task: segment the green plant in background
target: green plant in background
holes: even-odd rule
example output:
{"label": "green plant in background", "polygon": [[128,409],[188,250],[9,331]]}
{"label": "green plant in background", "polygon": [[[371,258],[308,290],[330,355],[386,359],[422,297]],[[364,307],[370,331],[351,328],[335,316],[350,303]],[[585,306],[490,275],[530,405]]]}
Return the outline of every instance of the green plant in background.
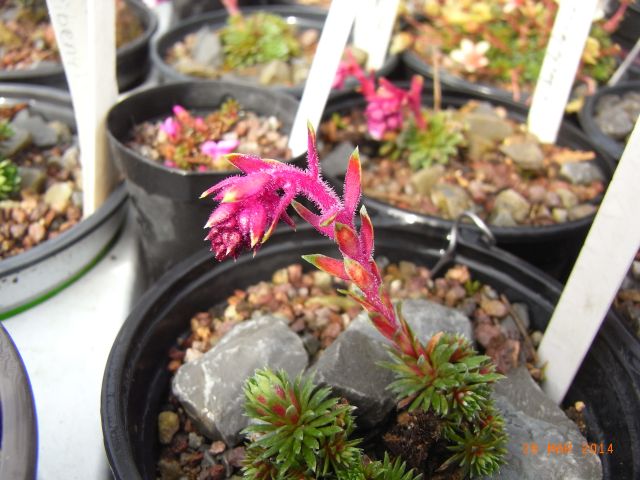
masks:
{"label": "green plant in background", "polygon": [[224,52],[224,62],[226,68],[249,67],[258,64],[266,63],[273,60],[279,60],[286,61],[300,54],[300,46],[295,34],[295,28],[288,24],[285,19],[279,16],[263,12],[259,12],[245,17],[239,14],[231,15],[226,26],[219,32]]}
{"label": "green plant in background", "polygon": [[325,478],[364,480],[418,480],[416,476],[398,458],[393,463],[386,454],[383,461],[367,461],[358,446],[361,441],[348,438],[356,427],[351,413],[354,408],[332,396],[329,388],[318,388],[308,379],[304,382],[300,377],[292,383],[284,371],[276,372],[265,369],[256,372],[245,384],[245,406],[247,415],[258,421],[244,431],[253,440],[248,444],[243,477],[251,480]]}
{"label": "green plant in background", "polygon": [[2,142],[10,138],[13,134],[13,130],[12,130],[11,126],[7,120],[0,120],[0,142]]}
{"label": "green plant in background", "polygon": [[[416,3],[414,14],[421,13],[429,23],[419,23],[410,14],[404,17],[412,27],[412,32],[403,32],[395,39],[399,49],[411,47],[420,55],[432,62],[434,53],[433,46],[437,44],[445,56],[443,64],[447,70],[475,81],[492,82],[512,90],[516,98],[524,91],[530,91],[537,80],[558,8],[558,2],[554,0],[424,0]],[[620,9],[609,20],[603,19],[594,22],[585,48],[577,77],[592,87],[591,82],[605,82],[614,71],[619,48],[610,40],[610,33],[616,29],[629,2],[622,0]]]}
{"label": "green plant in background", "polygon": [[12,161],[8,159],[0,159],[0,201],[8,198],[19,189],[20,181],[20,177],[18,173],[18,169]]}
{"label": "green plant in background", "polygon": [[444,111],[424,113],[427,126],[424,130],[420,128],[412,121],[399,133],[394,143],[394,152],[390,158],[397,158],[401,156],[407,159],[411,167],[416,170],[430,166],[435,163],[446,164],[459,154],[459,148],[465,143],[465,138],[462,132],[463,125],[455,121],[448,112]]}

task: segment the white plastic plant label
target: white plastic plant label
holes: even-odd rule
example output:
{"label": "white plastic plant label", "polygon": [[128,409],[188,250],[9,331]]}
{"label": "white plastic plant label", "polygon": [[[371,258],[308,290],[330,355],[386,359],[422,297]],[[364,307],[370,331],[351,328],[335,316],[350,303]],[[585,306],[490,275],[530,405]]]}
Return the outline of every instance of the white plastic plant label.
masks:
{"label": "white plastic plant label", "polygon": [[73,102],[81,153],[83,196],[83,210],[85,217],[94,212],[108,196],[115,181],[115,170],[109,159],[107,148],[105,120],[107,111],[117,100],[115,33],[115,0],[46,0],[52,22],[54,28]]}
{"label": "white plastic plant label", "polygon": [[289,142],[293,155],[303,154],[307,149],[307,122],[309,122],[317,129],[325,106],[356,15],[361,3],[368,0],[333,0],[330,7],[319,41],[292,129]]}
{"label": "white plastic plant label", "polygon": [[400,2],[399,0],[362,0],[366,3],[358,10],[355,20],[354,31],[354,45],[368,53],[367,69],[372,69],[377,70],[383,65],[390,42]]}
{"label": "white plastic plant label", "polygon": [[554,401],[561,403],[583,360],[640,245],[640,216],[638,212],[638,186],[640,182],[640,122],[638,120],[611,182],[544,336],[538,351],[541,361],[547,362],[546,379],[543,388]]}
{"label": "white plastic plant label", "polygon": [[589,32],[598,0],[563,0],[559,2],[559,7],[536,86],[534,92],[528,118],[528,130],[545,143],[554,143],[556,138]]}

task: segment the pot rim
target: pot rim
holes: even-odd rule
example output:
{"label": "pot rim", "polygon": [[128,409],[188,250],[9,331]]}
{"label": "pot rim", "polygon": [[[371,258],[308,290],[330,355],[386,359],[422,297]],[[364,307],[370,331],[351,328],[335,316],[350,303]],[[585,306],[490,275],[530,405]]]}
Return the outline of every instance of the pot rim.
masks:
{"label": "pot rim", "polygon": [[[105,220],[111,217],[123,207],[128,197],[124,184],[122,181],[111,193],[100,207],[91,215],[69,229],[52,239],[47,240],[19,254],[0,260],[0,280],[4,280],[9,276],[35,265],[70,248],[99,229]],[[68,109],[72,113],[72,103],[68,92],[54,88],[36,85],[1,83],[0,88],[0,98],[8,98],[23,101],[29,104],[36,102],[46,103]],[[75,122],[71,126],[75,131]]]}
{"label": "pot rim", "polygon": [[[38,442],[37,419],[33,394],[27,371],[20,355],[11,337],[0,321],[0,388],[0,412],[8,421],[4,420],[0,429],[0,443],[3,447],[0,451],[0,478],[13,478],[17,480],[31,480],[36,478],[38,450]],[[18,428],[6,428],[7,423]]]}
{"label": "pot rim", "polygon": [[[273,98],[288,104],[295,112],[298,103],[296,99],[276,90],[270,90],[251,85],[237,85],[230,81],[216,80],[209,80],[197,81],[189,80],[150,87],[128,96],[111,107],[107,115],[107,134],[109,141],[116,144],[134,159],[175,178],[204,178],[222,175],[226,176],[241,173],[237,170],[205,171],[190,171],[177,168],[168,167],[141,154],[127,145],[121,135],[115,135],[114,128],[116,121],[115,117],[119,115],[121,111],[126,111],[136,107],[138,103],[160,97],[165,97],[172,93],[183,95],[179,92],[191,92],[195,89],[202,90],[221,88],[230,91],[236,90],[240,87],[245,90],[250,90],[253,94]],[[149,115],[145,120],[132,122],[133,126],[154,119],[156,115]],[[286,163],[291,163],[303,157],[305,154],[289,159]],[[182,106],[188,109],[192,108],[185,102]],[[210,108],[216,108],[220,104],[215,104]],[[243,106],[245,110],[252,111],[251,109]]]}

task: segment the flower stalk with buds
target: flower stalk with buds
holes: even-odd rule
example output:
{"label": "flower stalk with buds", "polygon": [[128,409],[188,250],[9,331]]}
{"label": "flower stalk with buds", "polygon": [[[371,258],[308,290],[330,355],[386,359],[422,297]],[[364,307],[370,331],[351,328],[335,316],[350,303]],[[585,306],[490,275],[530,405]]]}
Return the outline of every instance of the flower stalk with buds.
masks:
{"label": "flower stalk with buds", "polygon": [[[285,210],[290,204],[302,218],[338,245],[342,260],[320,254],[302,257],[321,270],[351,283],[355,288],[343,291],[366,309],[375,328],[391,342],[391,361],[386,366],[394,371],[397,379],[390,385],[402,407],[434,411],[446,423],[446,438],[452,442],[453,459],[449,463],[456,463],[473,475],[491,473],[502,463],[506,438],[501,421],[490,400],[491,384],[500,378],[489,358],[475,353],[468,341],[456,336],[437,334],[425,345],[418,341],[402,315],[397,315],[374,259],[374,232],[372,223],[364,205],[359,210],[360,227],[355,226],[356,212],[360,198],[361,165],[357,148],[350,156],[345,178],[343,198],[339,197],[321,177],[314,130],[308,127],[308,166],[305,170],[273,160],[238,154],[229,155],[228,160],[245,174],[227,178],[203,193],[203,197],[212,196],[219,203],[205,226],[210,229],[206,237],[217,260],[236,258],[243,250],[252,249],[256,252],[268,239],[280,220],[295,226]],[[284,377],[266,372],[249,381],[246,392],[249,415],[266,422],[250,429],[250,433],[258,433],[260,438],[249,450],[251,462],[259,462],[250,478],[284,478],[286,472],[309,471],[325,475],[330,461],[317,456],[319,437],[313,434],[331,418],[342,418],[345,442],[351,429],[346,410],[322,395],[314,412],[304,413],[301,405],[311,405],[311,387],[297,383],[292,386]],[[318,213],[313,212],[294,200],[300,194],[317,206]],[[271,477],[268,465],[277,465],[281,474]],[[353,456],[345,454],[338,463],[346,465]],[[301,464],[294,464],[293,453],[302,455]],[[337,429],[326,427],[328,436],[340,433]],[[270,458],[267,466],[260,462]],[[322,473],[315,469],[322,464]],[[287,443],[276,447],[280,440]]]}

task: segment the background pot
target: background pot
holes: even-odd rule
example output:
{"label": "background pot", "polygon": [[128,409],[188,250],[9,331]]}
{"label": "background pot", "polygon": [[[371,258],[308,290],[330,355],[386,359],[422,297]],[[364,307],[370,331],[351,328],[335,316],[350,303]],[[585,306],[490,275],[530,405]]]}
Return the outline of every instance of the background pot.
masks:
{"label": "background pot", "polygon": [[[203,80],[198,77],[186,75],[178,71],[164,60],[169,49],[176,43],[182,40],[186,35],[196,32],[206,25],[213,30],[219,30],[225,25],[228,17],[227,12],[223,10],[187,20],[177,25],[158,38],[153,47],[151,57],[154,65],[160,73],[161,81],[165,82],[192,81]],[[249,15],[258,11],[264,11],[285,17],[288,23],[296,25],[301,29],[322,29],[327,14],[325,10],[295,5],[271,5],[262,7],[251,7],[242,9],[243,14]],[[386,75],[394,70],[400,61],[397,55],[389,56],[382,68],[377,72],[381,75]],[[288,93],[298,97],[302,95],[304,84],[287,87],[283,86],[263,87]],[[240,84],[245,84],[256,86],[261,86],[249,80],[237,77],[228,80]],[[355,86],[356,82],[352,80],[347,80],[346,87]]]}
{"label": "background pot", "polygon": [[586,97],[583,106],[578,114],[578,119],[583,130],[593,143],[598,145],[614,159],[619,160],[624,150],[625,144],[607,135],[603,132],[595,121],[595,118],[598,105],[602,98],[609,95],[622,95],[629,92],[635,92],[640,94],[640,81],[629,82],[621,83],[611,87],[604,87],[599,89],[594,95]]}
{"label": "background pot", "polygon": [[[522,258],[555,277],[562,280],[566,278],[578,254],[593,219],[593,215],[578,220],[549,226],[490,227],[500,247]],[[408,224],[416,224],[439,233],[443,238],[451,229],[453,222],[442,218],[422,214],[399,208],[363,195],[363,202],[379,215],[391,217]],[[525,106],[499,96],[474,94],[466,91],[443,90],[442,107],[460,107],[470,100],[478,100],[490,102],[493,106],[501,106],[507,109],[511,118],[520,122],[526,123],[527,111]],[[561,127],[557,143],[564,146],[596,151],[597,163],[608,183],[615,167],[609,156],[594,145],[576,128],[564,122]],[[354,92],[343,92],[330,98],[324,113],[324,120],[329,119],[334,112],[347,112],[354,108],[364,107],[365,102],[361,94]],[[322,160],[325,166],[323,170],[337,189],[342,187],[346,158],[343,152],[337,151],[324,156]],[[423,104],[432,105],[433,100],[429,89],[426,85],[423,91]],[[462,228],[476,232],[480,232],[470,225],[463,223]]]}
{"label": "background pot", "polygon": [[[448,73],[445,69],[440,69],[439,75],[440,81],[443,87],[476,95],[489,95],[497,98],[501,98],[515,101],[524,104],[530,95],[523,92],[520,99],[514,99],[513,92],[486,84],[469,82],[462,77]],[[401,62],[405,71],[405,77],[408,78],[415,74],[420,75],[432,81],[434,77],[433,68],[414,52],[410,49],[405,51],[401,54]]]}
{"label": "background pot", "polygon": [[[160,120],[170,115],[173,106],[179,104],[189,110],[205,112],[217,108],[226,99],[232,97],[238,100],[244,109],[263,115],[275,115],[282,123],[283,132],[290,132],[298,103],[295,99],[285,94],[258,88],[217,81],[174,83],[156,87],[136,93],[113,107],[108,116],[107,123],[111,150],[124,175],[138,225],[143,257],[149,279],[156,279],[169,268],[195,251],[206,248],[203,227],[214,205],[210,198],[200,199],[201,193],[211,186],[229,175],[239,173],[234,171],[216,172],[190,172],[168,167],[146,158],[127,146],[133,127],[144,122]],[[302,156],[294,161],[303,162]]]}
{"label": "background pot", "polygon": [[[155,14],[140,0],[126,0],[126,2],[140,20],[144,31],[142,35],[121,47],[117,51],[117,79],[118,87],[121,92],[130,89],[139,84],[145,79],[150,69],[149,46],[151,38],[157,27],[157,20]],[[0,82],[9,82],[44,85],[64,89],[68,88],[62,63],[55,65],[50,65],[31,69],[9,70],[0,70]]]}
{"label": "background pot", "polygon": [[[293,235],[287,230],[277,233],[261,249],[256,257],[246,254],[233,261],[216,264],[209,252],[200,252],[174,268],[140,299],[120,331],[111,351],[104,376],[101,407],[103,432],[109,462],[117,479],[157,478],[155,470],[160,448],[157,439],[157,416],[170,388],[170,374],[165,367],[168,351],[179,336],[187,332],[192,314],[222,302],[235,290],[271,278],[273,271],[294,262],[302,262],[299,255],[311,253],[337,254],[333,244],[309,228],[301,228]],[[616,442],[616,455],[603,455],[605,478],[635,478],[640,472],[640,458],[636,455],[640,419],[637,415],[640,399],[637,387],[633,385],[633,369],[640,371],[637,358],[630,356],[627,334],[613,315],[609,315],[581,368],[566,399],[567,404],[580,400],[585,401],[589,440],[595,442]],[[475,278],[492,286],[513,301],[528,304],[533,328],[544,330],[560,294],[560,284],[500,249],[482,247],[462,241],[452,261],[468,266]],[[406,260],[431,266],[438,260],[444,241],[431,233],[403,227],[378,225],[376,232],[376,252],[394,261]]]}
{"label": "background pot", "polygon": [[[96,262],[106,251],[121,227],[126,214],[126,203],[127,197],[124,185],[120,185],[96,212],[72,228],[20,254],[0,260],[0,319],[7,317],[47,298],[76,279]],[[12,103],[28,103],[31,110],[39,114],[46,120],[59,120],[75,128],[75,122],[70,98],[66,92],[44,87],[6,84],[0,84],[0,98]]]}
{"label": "background pot", "polygon": [[38,440],[36,414],[33,396],[28,376],[21,358],[11,338],[0,322],[0,478],[18,480],[32,480],[36,479]]}

